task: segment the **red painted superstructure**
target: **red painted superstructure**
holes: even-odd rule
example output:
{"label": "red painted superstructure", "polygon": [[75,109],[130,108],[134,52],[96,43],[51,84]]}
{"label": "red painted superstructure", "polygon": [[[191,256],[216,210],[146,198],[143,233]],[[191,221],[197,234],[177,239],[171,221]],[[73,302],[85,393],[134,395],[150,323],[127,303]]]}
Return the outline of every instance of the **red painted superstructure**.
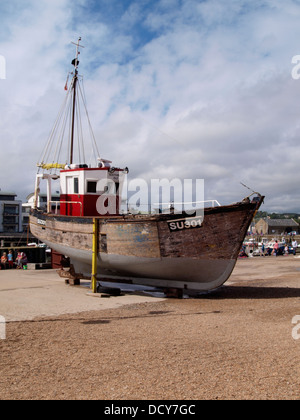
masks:
{"label": "red painted superstructure", "polygon": [[84,216],[95,217],[101,215],[118,215],[120,212],[119,206],[121,202],[120,194],[121,194],[124,172],[122,169],[105,167],[106,168],[81,168],[80,165],[74,165],[69,169],[60,171],[61,184],[60,207],[60,214],[68,216]]}

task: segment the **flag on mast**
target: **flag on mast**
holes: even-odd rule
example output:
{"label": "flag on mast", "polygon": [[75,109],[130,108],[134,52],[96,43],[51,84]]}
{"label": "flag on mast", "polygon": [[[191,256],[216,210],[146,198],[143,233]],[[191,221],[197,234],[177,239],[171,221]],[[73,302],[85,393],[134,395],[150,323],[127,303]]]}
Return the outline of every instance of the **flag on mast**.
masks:
{"label": "flag on mast", "polygon": [[68,90],[68,86],[69,74],[68,74],[66,82],[64,89],[66,92]]}

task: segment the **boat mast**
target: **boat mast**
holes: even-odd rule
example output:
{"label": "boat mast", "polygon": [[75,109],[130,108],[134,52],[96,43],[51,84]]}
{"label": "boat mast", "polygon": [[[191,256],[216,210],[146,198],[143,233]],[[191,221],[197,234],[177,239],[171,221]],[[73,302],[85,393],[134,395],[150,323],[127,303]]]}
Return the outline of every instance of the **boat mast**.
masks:
{"label": "boat mast", "polygon": [[79,64],[78,57],[80,53],[79,51],[79,47],[85,48],[84,47],[80,45],[81,37],[79,37],[77,42],[76,44],[72,42],[72,44],[76,45],[76,56],[74,60],[72,61],[72,65],[74,65],[74,70],[73,85],[73,101],[72,116],[71,133],[70,154],[70,164],[74,163],[73,162],[73,157],[74,137],[75,124],[76,100],[76,89],[78,78],[78,66]]}

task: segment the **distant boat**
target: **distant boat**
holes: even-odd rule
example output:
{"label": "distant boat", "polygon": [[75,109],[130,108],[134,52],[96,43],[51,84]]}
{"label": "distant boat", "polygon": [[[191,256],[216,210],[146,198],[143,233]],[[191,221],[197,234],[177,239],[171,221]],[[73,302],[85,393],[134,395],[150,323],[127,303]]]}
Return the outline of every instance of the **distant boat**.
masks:
{"label": "distant boat", "polygon": [[[71,100],[71,106],[67,112],[71,117],[68,161],[63,164],[40,162],[35,187],[35,207],[30,217],[30,228],[33,235],[55,251],[70,258],[71,266],[69,271],[62,270],[60,274],[76,285],[81,279],[92,279],[93,291],[97,281],[121,282],[151,286],[163,289],[167,292],[175,291],[179,297],[184,292],[188,294],[217,288],[226,282],[234,268],[242,245],[253,218],[265,198],[257,193],[252,194],[240,202],[229,205],[204,208],[202,216],[190,215],[185,212],[165,214],[120,214],[120,206],[124,176],[128,173],[128,168],[113,168],[110,161],[99,158],[97,166],[91,167],[85,163],[74,163],[74,142],[77,116],[79,111],[78,98],[78,57],[81,37],[76,44],[76,57],[72,62],[74,69],[72,81],[68,90]],[[59,214],[52,214],[51,209],[51,180],[60,179],[60,207]],[[37,206],[41,179],[46,179],[48,184],[48,208],[46,212],[39,210]],[[99,215],[99,200],[105,203],[113,203],[106,215]],[[63,124],[67,125],[63,117],[59,117]],[[110,182],[114,187],[110,192]]]}

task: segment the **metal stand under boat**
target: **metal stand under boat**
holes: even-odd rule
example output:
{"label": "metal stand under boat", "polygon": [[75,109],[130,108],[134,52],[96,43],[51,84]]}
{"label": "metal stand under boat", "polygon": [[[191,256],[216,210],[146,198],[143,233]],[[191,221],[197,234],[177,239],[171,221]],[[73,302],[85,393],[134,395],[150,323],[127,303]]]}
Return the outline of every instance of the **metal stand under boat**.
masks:
{"label": "metal stand under boat", "polygon": [[168,298],[173,298],[182,299],[183,297],[183,289],[170,288],[166,288],[164,289],[164,293],[167,299]]}

